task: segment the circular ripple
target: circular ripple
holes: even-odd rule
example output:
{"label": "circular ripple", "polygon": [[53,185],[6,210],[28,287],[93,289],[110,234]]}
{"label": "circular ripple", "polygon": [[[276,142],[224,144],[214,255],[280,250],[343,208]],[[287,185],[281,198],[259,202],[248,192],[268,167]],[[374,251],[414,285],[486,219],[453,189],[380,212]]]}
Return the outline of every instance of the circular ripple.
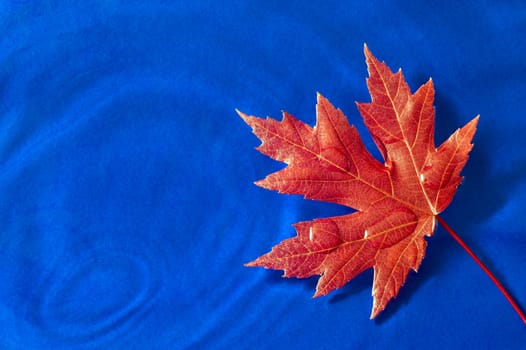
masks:
{"label": "circular ripple", "polygon": [[53,336],[57,341],[80,342],[88,342],[93,343],[106,337],[113,337],[125,329],[152,304],[160,288],[160,275],[149,257],[132,252],[94,251],[89,254],[72,259],[72,263],[59,272],[59,276],[54,276],[45,287],[41,300],[34,307],[36,326],[48,336]]}

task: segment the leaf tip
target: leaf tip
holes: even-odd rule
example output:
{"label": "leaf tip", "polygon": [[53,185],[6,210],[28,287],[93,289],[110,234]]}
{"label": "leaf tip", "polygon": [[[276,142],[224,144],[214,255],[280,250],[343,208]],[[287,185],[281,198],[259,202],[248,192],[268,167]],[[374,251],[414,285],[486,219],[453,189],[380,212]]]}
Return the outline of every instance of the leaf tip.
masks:
{"label": "leaf tip", "polygon": [[372,320],[378,316],[384,309],[385,311],[385,305],[378,305],[375,300],[375,302],[373,302],[373,305],[369,319]]}
{"label": "leaf tip", "polygon": [[265,266],[263,260],[262,262],[262,258],[265,256],[261,256],[256,259],[252,261],[248,262],[244,264],[242,264],[246,267],[260,267]]}
{"label": "leaf tip", "polygon": [[272,178],[270,180],[268,175],[266,178],[253,182],[256,186],[269,190],[278,190],[278,192],[281,193],[279,190],[280,189],[275,186],[275,183],[273,183]]}
{"label": "leaf tip", "polygon": [[239,109],[235,108],[235,110],[239,117],[241,117],[248,125],[249,116],[246,114],[240,111]]}
{"label": "leaf tip", "polygon": [[370,50],[366,43],[364,43],[364,55],[366,59],[367,66],[370,67],[371,64],[378,65],[376,64],[380,64],[380,62],[374,55]]}
{"label": "leaf tip", "polygon": [[366,42],[365,41],[363,45],[364,51],[364,53],[367,55],[368,52],[370,55],[370,51]]}
{"label": "leaf tip", "polygon": [[256,267],[259,265],[256,265],[255,261],[252,261],[250,262],[243,264],[245,267]]}
{"label": "leaf tip", "polygon": [[465,130],[466,135],[470,138],[470,141],[472,139],[476,131],[480,115],[477,115],[463,127],[460,129],[463,131]]}
{"label": "leaf tip", "polygon": [[323,102],[328,102],[327,98],[326,98],[319,92],[316,93],[317,99],[317,104],[319,104]]}
{"label": "leaf tip", "polygon": [[320,287],[320,281],[318,281],[318,286],[317,284],[316,289],[314,295],[313,294],[312,298],[317,298],[325,296],[331,292],[332,291],[325,287],[327,286]]}

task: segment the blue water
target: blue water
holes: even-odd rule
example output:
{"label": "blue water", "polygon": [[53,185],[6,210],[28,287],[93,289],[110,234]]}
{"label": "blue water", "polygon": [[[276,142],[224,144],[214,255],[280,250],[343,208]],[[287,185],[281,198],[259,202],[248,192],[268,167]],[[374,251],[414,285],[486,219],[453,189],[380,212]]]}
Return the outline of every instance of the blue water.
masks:
{"label": "blue water", "polygon": [[[291,223],[345,213],[349,209],[272,193],[251,184],[283,166],[255,152],[258,142],[234,112],[235,107],[250,114],[278,117],[283,108],[312,125],[317,90],[324,94],[366,135],[353,101],[369,101],[364,78],[367,74],[362,51],[364,42],[395,70],[401,65],[413,90],[432,76],[436,86],[437,142],[480,112],[481,120],[473,154],[464,172],[466,179],[444,216],[506,285],[522,306],[526,306],[525,252],[526,230],[521,218],[526,205],[525,156],[526,64],[526,8],[520,1],[500,5],[489,2],[442,2],[428,5],[407,1],[350,2],[210,1],[107,1],[3,1],[0,11],[0,349],[308,349],[463,348],[519,349],[526,341],[524,325],[482,271],[441,228],[429,241],[429,249],[418,274],[412,273],[399,296],[376,321],[369,321],[372,272],[368,271],[347,286],[325,298],[311,299],[317,279],[285,280],[280,272],[246,268],[242,265],[269,250],[271,246],[294,234]],[[369,136],[364,137],[368,147],[379,157]]]}

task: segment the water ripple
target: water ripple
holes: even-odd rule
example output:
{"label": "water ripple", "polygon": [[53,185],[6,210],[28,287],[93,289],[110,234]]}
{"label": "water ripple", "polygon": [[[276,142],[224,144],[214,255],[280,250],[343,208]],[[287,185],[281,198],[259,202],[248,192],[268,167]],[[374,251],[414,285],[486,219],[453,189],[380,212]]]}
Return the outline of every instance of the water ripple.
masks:
{"label": "water ripple", "polygon": [[[0,219],[13,220],[9,213],[16,212],[17,234],[27,235],[28,221],[25,216],[34,217],[35,235],[41,238],[34,250],[45,254],[28,254],[19,265],[22,243],[13,248],[13,266],[31,266],[31,274],[36,280],[30,292],[22,293],[8,308],[0,303],[0,318],[7,323],[9,338],[1,342],[16,348],[128,348],[129,343],[158,336],[156,345],[167,344],[165,348],[204,347],[237,342],[240,332],[248,332],[263,317],[270,306],[255,307],[253,294],[272,293],[270,288],[260,292],[259,273],[242,268],[248,245],[260,245],[248,235],[256,226],[251,209],[242,209],[239,204],[253,201],[251,195],[233,174],[250,170],[252,162],[232,162],[232,151],[251,159],[253,155],[240,148],[234,128],[245,128],[234,112],[234,106],[255,113],[289,108],[281,91],[283,84],[291,84],[290,89],[302,94],[294,77],[302,75],[305,71],[292,69],[283,62],[273,71],[261,60],[254,69],[252,49],[242,49],[246,34],[230,37],[227,44],[222,31],[206,33],[207,26],[223,27],[222,19],[204,18],[207,25],[197,27],[195,32],[170,36],[164,33],[171,23],[189,23],[201,17],[178,13],[179,21],[167,16],[156,17],[155,22],[141,21],[146,26],[137,33],[130,21],[121,21],[117,29],[102,22],[81,21],[72,26],[54,27],[38,41],[0,40],[7,49],[1,56],[0,80],[6,87],[0,106],[5,113],[0,125],[5,132],[0,142],[1,188],[5,189]],[[208,35],[206,51],[193,44],[200,33]],[[216,56],[213,52],[223,50],[223,45],[234,48],[228,56]],[[33,25],[33,31],[50,26],[43,20]],[[247,95],[254,96],[255,106],[242,104]],[[10,37],[24,39],[24,29],[20,28]],[[277,305],[283,314],[287,309],[287,299]],[[285,72],[293,75],[291,79],[279,79]],[[248,315],[239,318],[239,310],[247,310]],[[28,277],[18,284],[25,288]],[[149,36],[166,39],[149,41]],[[135,15],[145,17],[142,10]],[[38,65],[32,63],[39,56]]]}
{"label": "water ripple", "polygon": [[27,318],[32,321],[33,326],[50,341],[58,343],[85,344],[94,345],[113,339],[140,320],[142,315],[154,304],[162,286],[162,271],[157,254],[147,250],[136,251],[132,249],[122,250],[99,249],[90,251],[80,256],[64,259],[65,265],[60,267],[40,288],[40,296],[27,306]]}

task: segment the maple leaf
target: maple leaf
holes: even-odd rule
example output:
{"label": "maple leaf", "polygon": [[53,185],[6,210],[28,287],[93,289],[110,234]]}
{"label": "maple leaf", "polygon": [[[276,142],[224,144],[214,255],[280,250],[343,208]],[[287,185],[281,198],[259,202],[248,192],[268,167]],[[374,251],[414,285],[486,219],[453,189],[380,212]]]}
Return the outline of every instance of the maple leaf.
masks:
{"label": "maple leaf", "polygon": [[434,142],[434,87],[431,79],[412,94],[401,70],[394,74],[385,63],[378,61],[365,46],[364,50],[369,73],[367,83],[372,99],[372,103],[357,103],[361,115],[384,159],[383,163],[375,159],[367,150],[356,128],[350,125],[343,113],[318,93],[315,127],[311,127],[284,111],[281,122],[270,118],[263,119],[237,112],[263,143],[256,149],[274,159],[286,163],[287,167],[255,183],[264,188],[288,194],[300,194],[309,199],[336,203],[355,209],[351,214],[314,220],[295,224],[297,235],[274,246],[271,251],[246,265],[283,270],[285,277],[304,278],[321,274],[314,297],[322,296],[344,285],[360,273],[370,268],[374,269],[372,318],[376,317],[398,293],[410,270],[417,271],[424,257],[427,243],[424,237],[434,233],[436,216],[448,206],[462,179],[460,173],[468,158],[476,128],[478,116],[455,132],[437,149]]}

